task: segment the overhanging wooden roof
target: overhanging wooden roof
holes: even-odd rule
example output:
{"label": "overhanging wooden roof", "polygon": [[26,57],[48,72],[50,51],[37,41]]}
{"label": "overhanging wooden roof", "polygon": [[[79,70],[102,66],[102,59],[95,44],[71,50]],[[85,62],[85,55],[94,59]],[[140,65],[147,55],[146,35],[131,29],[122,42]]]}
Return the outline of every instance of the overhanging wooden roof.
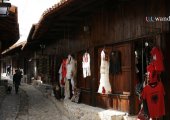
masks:
{"label": "overhanging wooden roof", "polygon": [[64,34],[69,32],[70,37],[74,34],[75,30],[80,28],[80,24],[85,21],[85,18],[93,12],[100,6],[108,0],[63,0],[61,3],[57,4],[50,8],[46,10],[42,16],[42,17],[39,22],[36,26],[32,35],[31,34],[31,39],[28,39],[28,43],[31,43],[37,41],[42,42],[48,44],[48,42],[53,41],[60,40],[58,39],[64,38]]}

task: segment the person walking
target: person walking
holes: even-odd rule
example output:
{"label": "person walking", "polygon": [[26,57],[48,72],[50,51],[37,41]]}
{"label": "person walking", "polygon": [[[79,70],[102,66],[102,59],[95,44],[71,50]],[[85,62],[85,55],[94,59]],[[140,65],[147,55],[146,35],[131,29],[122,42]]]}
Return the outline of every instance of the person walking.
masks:
{"label": "person walking", "polygon": [[18,91],[21,80],[22,76],[20,71],[19,70],[15,70],[15,74],[13,76],[13,83],[15,86],[15,93],[18,94]]}

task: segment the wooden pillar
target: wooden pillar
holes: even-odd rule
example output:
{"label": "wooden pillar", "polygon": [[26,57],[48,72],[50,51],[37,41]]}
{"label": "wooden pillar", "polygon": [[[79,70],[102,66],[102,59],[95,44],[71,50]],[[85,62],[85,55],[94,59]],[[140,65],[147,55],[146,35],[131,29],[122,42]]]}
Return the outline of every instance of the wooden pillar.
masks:
{"label": "wooden pillar", "polygon": [[91,79],[92,77],[91,84],[91,92],[92,90],[91,95],[92,97],[91,102],[92,106],[95,106],[96,96],[95,98],[96,94],[95,96],[96,90],[96,80],[97,82],[96,78],[97,80],[96,74],[97,76],[97,73],[95,69],[95,68],[97,65],[96,61],[97,62],[96,54],[97,52],[96,53],[94,48],[91,48],[90,51],[90,58],[91,62],[90,60],[91,72],[91,77],[92,75]]}

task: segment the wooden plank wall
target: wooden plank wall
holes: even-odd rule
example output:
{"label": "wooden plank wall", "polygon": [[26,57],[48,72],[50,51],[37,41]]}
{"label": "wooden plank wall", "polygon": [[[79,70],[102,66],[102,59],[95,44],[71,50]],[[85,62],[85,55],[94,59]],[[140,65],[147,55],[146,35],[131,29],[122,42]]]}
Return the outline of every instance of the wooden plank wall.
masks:
{"label": "wooden plank wall", "polygon": [[[57,48],[58,49],[54,52],[57,54],[63,54],[63,52],[71,53],[75,53],[86,49],[87,48],[108,44],[118,43],[121,42],[134,39],[135,38],[140,37],[147,34],[152,32],[158,29],[159,28],[161,32],[165,32],[169,30],[169,23],[167,22],[146,22],[146,16],[165,16],[167,15],[166,11],[165,2],[164,0],[146,0],[134,1],[122,3],[120,4],[110,0],[110,2],[102,7],[99,8],[95,11],[87,16],[84,16],[84,20],[85,19],[79,27],[80,28],[75,30],[75,34],[73,38],[69,38],[69,33],[66,33],[64,39],[58,40],[56,42],[55,48]],[[83,29],[84,25],[90,26],[89,27],[89,31],[84,33]]]}
{"label": "wooden plank wall", "polygon": [[[166,9],[164,0],[147,0],[133,1],[122,3],[116,4],[112,0],[100,8],[96,9],[96,11],[88,15],[86,19],[86,25],[90,26],[88,32],[83,31],[84,21],[80,26],[80,28],[74,31],[77,31],[73,38],[66,37],[64,40],[59,40],[56,44],[57,49],[55,54],[60,54],[71,53],[76,54],[78,63],[78,68],[81,68],[82,55],[86,50],[90,50],[90,54],[92,55],[92,77],[82,81],[81,71],[79,71],[78,76],[78,87],[82,87],[85,96],[82,96],[83,102],[87,104],[97,105],[101,104],[96,102],[98,97],[101,95],[96,94],[98,87],[98,73],[96,70],[100,69],[95,64],[99,57],[99,52],[103,46],[108,45],[114,45],[118,43],[122,43],[126,41],[133,40],[142,37],[149,35],[147,34],[155,33],[155,30],[159,30],[161,32],[165,32],[169,31],[169,22],[147,22],[146,19],[147,16],[166,16]],[[101,96],[108,104],[101,105],[105,107],[111,106],[114,108],[119,109],[125,111],[129,110],[128,106],[130,98],[122,96],[119,96],[118,98],[122,98],[122,102],[118,103],[118,102],[117,96]],[[132,88],[130,87],[132,84],[126,84],[122,83],[117,86],[118,83],[115,80],[113,83],[113,87],[115,91],[131,91]],[[130,48],[126,49],[120,47],[116,49],[120,49],[125,58],[129,55],[131,56]],[[132,76],[128,76],[126,82],[126,83],[130,82]],[[127,104],[122,108],[117,104],[121,104],[124,102]],[[132,68],[129,73],[125,73],[124,77],[132,74]],[[123,61],[126,62],[134,62],[130,58],[129,61]],[[128,67],[131,67],[132,63],[125,63],[131,65]],[[123,68],[126,70],[131,68]],[[116,104],[115,107],[111,105]]]}
{"label": "wooden plank wall", "polygon": [[[121,62],[120,60],[121,66],[121,72],[117,74],[113,75],[114,74],[109,74],[109,79],[111,86],[112,90],[111,94],[107,95],[104,95],[100,94],[96,91],[95,90],[96,94],[95,96],[96,98],[96,106],[104,108],[113,108],[117,110],[125,111],[126,112],[130,112],[130,108],[129,106],[131,89],[132,79],[132,62],[131,57],[132,59],[132,48],[131,43],[122,43],[124,44],[116,45],[111,45],[103,47],[99,47],[97,53],[98,53],[97,58],[96,64],[95,65],[97,69],[94,70],[97,71],[96,79],[96,83],[100,83],[100,70],[101,52],[104,48],[108,55],[110,55],[112,51],[119,51],[121,56]],[[99,84],[96,84],[97,88],[99,88]],[[125,94],[125,92],[127,93],[129,94]],[[94,56],[95,58],[97,57],[95,56]]]}
{"label": "wooden plank wall", "polygon": [[162,39],[163,39],[165,40],[160,43],[162,43],[161,45],[162,51],[164,55],[164,60],[165,70],[162,75],[162,81],[164,86],[165,92],[165,105],[166,111],[165,109],[166,113],[166,120],[169,120],[170,118],[170,109],[169,105],[170,107],[170,101],[169,103],[170,99],[170,95],[169,93],[170,89],[169,91],[170,80],[169,82],[170,78],[170,63],[169,65],[170,58],[169,49],[170,43],[170,39],[169,41],[170,37],[170,34],[168,33],[162,35]]}
{"label": "wooden plank wall", "polygon": [[[122,3],[114,3],[114,1],[111,1],[106,4],[92,13],[87,16],[85,16],[85,19],[80,26],[79,29],[73,30],[76,31],[74,36],[76,37],[70,38],[69,37],[69,33],[66,34],[64,39],[60,40],[56,42],[58,46],[57,45],[58,51],[55,52],[62,55],[64,50],[66,52],[75,53],[81,51],[84,49],[97,46],[122,42],[140,37],[141,37],[154,31],[159,29],[161,33],[162,32],[165,32],[169,30],[169,23],[167,22],[146,22],[146,16],[165,16],[166,18],[166,12],[165,1],[163,0],[143,0],[138,1],[134,1]],[[89,31],[84,33],[83,29],[84,25],[90,26],[89,27]]]}

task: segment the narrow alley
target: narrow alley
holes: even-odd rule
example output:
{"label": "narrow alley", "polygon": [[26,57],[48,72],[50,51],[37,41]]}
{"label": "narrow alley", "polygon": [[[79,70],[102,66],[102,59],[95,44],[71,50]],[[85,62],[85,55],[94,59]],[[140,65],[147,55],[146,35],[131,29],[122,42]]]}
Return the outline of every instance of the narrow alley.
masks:
{"label": "narrow alley", "polygon": [[1,105],[0,114],[0,116],[1,120],[67,120],[67,117],[63,116],[52,101],[46,97],[38,90],[31,85],[23,84],[22,84],[20,88],[19,94],[15,94],[14,90],[14,86],[11,94],[7,94]]}
{"label": "narrow alley", "polygon": [[128,114],[124,112],[114,110],[110,109],[106,110],[101,108],[91,106],[79,103],[79,104],[75,103],[70,100],[61,100],[63,99],[58,100],[53,96],[48,93],[45,88],[45,84],[39,85],[41,86],[36,86],[23,83],[22,83],[20,87],[19,92],[18,94],[15,94],[15,90],[13,86],[13,88],[11,94],[6,94],[3,100],[1,96],[0,107],[0,120],[136,120],[136,116],[127,116]]}
{"label": "narrow alley", "polygon": [[[0,120],[146,120],[170,120],[170,86],[170,56],[169,52],[170,40],[170,0],[0,0]],[[13,92],[9,93],[11,87]]]}

